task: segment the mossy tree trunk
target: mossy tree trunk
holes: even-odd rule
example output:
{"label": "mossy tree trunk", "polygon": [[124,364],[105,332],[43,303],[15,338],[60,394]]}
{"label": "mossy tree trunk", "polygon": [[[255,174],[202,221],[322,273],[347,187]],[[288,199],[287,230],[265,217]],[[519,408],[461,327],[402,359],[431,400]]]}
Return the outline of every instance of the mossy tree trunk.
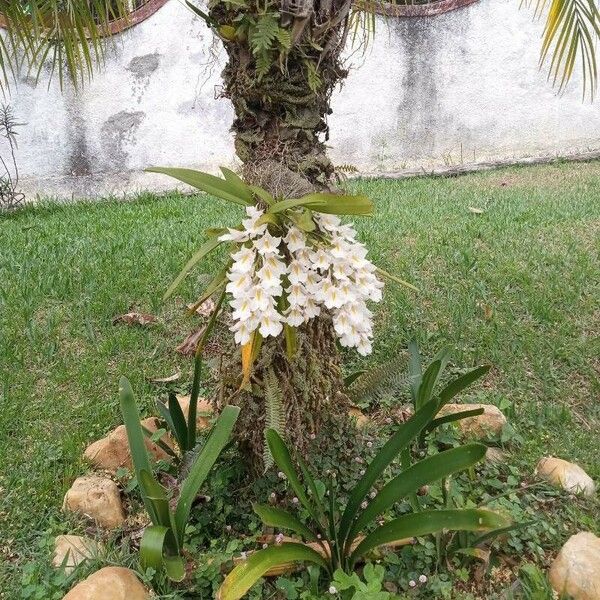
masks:
{"label": "mossy tree trunk", "polygon": [[[210,8],[209,15],[215,29],[220,32],[228,55],[228,62],[223,72],[223,96],[231,101],[235,110],[234,132],[236,151],[243,164],[243,176],[250,182],[265,188],[277,197],[295,197],[318,190],[331,190],[334,183],[334,168],[326,153],[331,93],[347,74],[340,57],[344,47],[349,25],[350,2],[282,0],[283,4],[246,4],[243,8],[219,2]],[[264,385],[269,369],[278,383],[283,404],[286,439],[302,454],[327,421],[345,418],[348,401],[344,391],[341,362],[330,317],[325,315],[300,328],[298,349],[293,360],[287,358],[284,339],[267,338],[253,370],[253,391],[236,392],[235,383],[240,372],[239,354],[222,368],[226,391],[221,397],[242,405],[243,413],[239,421],[238,436],[256,473],[263,469],[264,429],[266,423]]]}

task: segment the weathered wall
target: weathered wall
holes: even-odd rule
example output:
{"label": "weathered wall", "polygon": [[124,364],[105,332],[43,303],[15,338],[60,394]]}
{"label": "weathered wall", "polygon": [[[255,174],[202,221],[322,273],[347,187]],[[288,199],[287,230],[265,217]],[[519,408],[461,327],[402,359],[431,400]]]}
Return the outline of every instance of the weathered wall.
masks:
{"label": "weathered wall", "polygon": [[[332,156],[337,163],[349,163],[366,172],[384,172],[532,156],[561,155],[600,149],[600,122],[597,105],[581,103],[581,88],[575,81],[567,93],[559,97],[537,67],[542,24],[532,22],[531,12],[519,9],[519,0],[482,0],[465,8],[431,18],[378,20],[375,40],[364,55],[355,52],[351,58],[355,67],[341,91],[334,97],[330,140]],[[19,118],[28,124],[20,132],[18,155],[26,191],[80,196],[113,193],[170,185],[163,177],[141,173],[143,168],[151,164],[189,166],[212,170],[221,164],[234,165],[233,145],[228,130],[233,113],[227,101],[217,99],[222,56],[209,31],[176,0],[172,0],[149,19],[115,38],[104,69],[82,91],[60,90],[56,80],[49,84],[44,79],[36,86],[25,77],[13,91],[11,101]]]}

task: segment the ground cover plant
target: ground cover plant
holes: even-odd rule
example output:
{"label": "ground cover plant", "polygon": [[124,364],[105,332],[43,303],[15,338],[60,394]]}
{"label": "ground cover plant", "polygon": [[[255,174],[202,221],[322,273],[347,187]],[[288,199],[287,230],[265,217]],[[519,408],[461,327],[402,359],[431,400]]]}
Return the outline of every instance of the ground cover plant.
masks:
{"label": "ground cover plant", "polygon": [[[356,226],[377,264],[408,279],[422,290],[417,295],[389,287],[376,317],[374,356],[381,363],[407,346],[409,339],[417,336],[426,365],[446,343],[456,350],[448,372],[455,376],[463,366],[490,363],[494,367],[485,382],[469,391],[469,398],[497,404],[509,415],[511,426],[500,441],[512,452],[508,465],[480,467],[475,478],[468,474],[453,481],[456,506],[483,501],[524,522],[541,512],[546,516],[525,534],[512,531],[506,544],[511,552],[543,565],[565,535],[581,526],[598,531],[593,501],[565,500],[560,493],[535,483],[530,473],[541,454],[561,455],[585,465],[593,477],[598,478],[595,435],[599,409],[588,401],[597,392],[598,286],[598,167],[597,163],[507,170],[455,179],[354,182],[352,193],[366,193],[378,208],[372,220]],[[186,279],[176,302],[163,304],[160,297],[197,245],[198,231],[217,222],[235,224],[233,212],[214,203],[172,195],[161,199],[148,197],[129,203],[35,206],[2,221],[1,303],[2,451],[2,548],[6,598],[20,597],[22,581],[32,597],[59,597],[70,584],[51,575],[47,568],[49,539],[55,534],[73,529],[58,513],[63,492],[84,467],[79,461],[83,447],[120,422],[116,396],[118,375],[128,373],[146,411],[151,411],[158,392],[189,391],[193,365],[172,350],[199,321],[182,319],[184,304],[199,287],[199,274]],[[217,469],[207,482],[212,499],[196,516],[186,548],[196,554],[212,551],[216,559],[198,564],[194,582],[196,593],[211,597],[223,577],[217,566],[258,545],[263,532],[259,522],[230,510],[229,488],[240,478],[234,457],[224,455],[226,469]],[[397,593],[468,594],[470,562],[453,564],[453,582],[444,570],[435,572],[436,549],[427,538],[398,553],[385,554],[383,583],[395,582]],[[365,400],[363,410],[383,419],[374,430],[354,442],[345,470],[358,480],[363,464],[352,461],[355,454],[364,461],[393,430],[398,398],[386,397],[377,402]],[[299,594],[311,589],[310,574],[284,576],[254,594]],[[112,325],[114,316],[135,309],[158,316],[157,324],[146,327]],[[284,483],[275,479],[256,484],[253,495],[263,501],[273,493],[283,502],[294,503]],[[140,567],[121,539],[115,539],[108,559]],[[157,387],[148,379],[181,371],[180,380]],[[433,486],[419,502],[440,503],[443,490]],[[372,364],[347,354],[347,373]],[[179,597],[177,590],[158,582],[164,597]],[[219,255],[205,267],[208,276],[215,275]],[[379,577],[369,570],[359,576],[372,583]],[[464,589],[450,591],[464,575]],[[454,445],[453,433],[447,432],[447,444]]]}

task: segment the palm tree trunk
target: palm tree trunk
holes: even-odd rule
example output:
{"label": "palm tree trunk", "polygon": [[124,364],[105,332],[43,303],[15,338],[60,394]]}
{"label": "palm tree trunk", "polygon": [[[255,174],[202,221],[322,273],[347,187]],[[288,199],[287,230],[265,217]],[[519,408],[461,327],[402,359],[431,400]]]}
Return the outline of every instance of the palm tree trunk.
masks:
{"label": "palm tree trunk", "polygon": [[[334,183],[334,168],[325,151],[328,135],[327,116],[331,113],[330,100],[333,89],[348,75],[340,60],[347,28],[347,17],[337,18],[337,24],[321,34],[326,38],[326,50],[315,49],[311,44],[300,42],[263,73],[248,44],[244,40],[224,41],[229,60],[223,72],[224,88],[223,95],[233,103],[236,117],[233,126],[236,151],[242,162],[245,179],[268,190],[276,197],[295,197],[318,190],[331,190]],[[341,362],[331,320],[326,314],[300,328],[298,349],[293,360],[287,358],[285,340],[268,338],[263,345],[253,376],[253,392],[238,392],[232,385],[240,371],[239,355],[223,368],[221,379],[228,388],[221,396],[240,405],[245,413],[238,421],[238,439],[256,474],[263,469],[264,429],[266,422],[264,383],[267,372],[271,368],[280,388],[285,418],[285,436],[299,454],[305,454],[310,443],[326,423],[347,418],[348,399],[344,392]],[[225,13],[224,3],[218,3],[209,16],[218,23],[230,23],[233,15]],[[313,40],[319,15],[315,13],[309,26]],[[297,21],[290,26],[292,31],[299,25]]]}

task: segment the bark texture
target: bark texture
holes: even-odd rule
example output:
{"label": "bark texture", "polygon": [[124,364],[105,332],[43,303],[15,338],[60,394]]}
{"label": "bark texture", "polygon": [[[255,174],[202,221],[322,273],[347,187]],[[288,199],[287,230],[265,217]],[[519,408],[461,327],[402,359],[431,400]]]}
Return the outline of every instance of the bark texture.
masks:
{"label": "bark texture", "polygon": [[[266,188],[275,198],[295,197],[318,190],[331,190],[334,180],[334,168],[326,153],[331,93],[347,74],[340,57],[347,37],[350,1],[281,0],[281,4],[249,5],[240,12],[239,7],[218,2],[209,11],[209,16],[221,34],[229,59],[224,70],[222,96],[230,100],[235,110],[234,131],[236,151],[243,164],[243,174],[247,182]],[[217,404],[226,400],[243,407],[237,430],[237,437],[255,473],[264,470],[265,381],[268,371],[275,375],[281,393],[285,423],[285,437],[298,453],[305,455],[310,442],[326,423],[346,419],[349,402],[344,390],[341,363],[331,320],[326,314],[300,328],[297,352],[292,360],[287,358],[284,337],[266,339],[253,371],[252,391],[239,391],[240,358],[238,349],[224,361],[220,377],[223,387]],[[272,28],[273,42],[261,44],[259,38],[268,27]],[[235,35],[226,26],[237,22]]]}

